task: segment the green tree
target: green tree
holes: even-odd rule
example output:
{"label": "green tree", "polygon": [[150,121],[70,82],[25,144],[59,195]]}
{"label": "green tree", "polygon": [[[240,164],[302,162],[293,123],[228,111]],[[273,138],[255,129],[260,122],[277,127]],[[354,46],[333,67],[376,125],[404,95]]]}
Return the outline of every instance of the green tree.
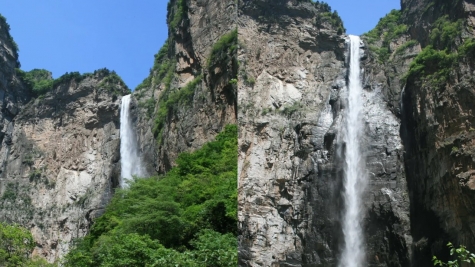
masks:
{"label": "green tree", "polygon": [[440,260],[435,256],[434,255],[432,260],[434,265],[435,266],[444,266],[459,267],[471,265],[475,265],[475,254],[467,250],[465,246],[461,245],[459,248],[455,248],[453,244],[450,241],[447,245],[450,249],[450,255],[452,256],[456,255],[456,259],[446,262],[444,262]]}
{"label": "green tree", "polygon": [[0,223],[0,266],[24,266],[28,260],[30,254],[35,246],[33,238],[30,232],[26,229],[15,225],[11,225]]}

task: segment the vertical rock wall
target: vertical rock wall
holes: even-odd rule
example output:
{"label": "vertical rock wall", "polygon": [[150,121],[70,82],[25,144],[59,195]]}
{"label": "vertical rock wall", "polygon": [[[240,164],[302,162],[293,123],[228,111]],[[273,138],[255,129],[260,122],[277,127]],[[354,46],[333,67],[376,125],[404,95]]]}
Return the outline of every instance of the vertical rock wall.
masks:
{"label": "vertical rock wall", "polygon": [[[239,257],[241,266],[336,266],[342,240],[340,223],[342,204],[342,172],[338,154],[343,145],[340,140],[342,114],[346,104],[346,80],[347,70],[345,36],[338,35],[335,27],[328,22],[316,21],[321,11],[310,3],[301,3],[297,1],[262,1],[240,1],[239,28],[240,51],[239,94],[239,215],[240,228]],[[409,219],[409,201],[403,162],[403,148],[399,133],[400,121],[390,108],[387,85],[377,82],[369,71],[364,73],[365,93],[365,138],[361,141],[365,149],[370,182],[364,200],[366,208],[364,216],[367,249],[367,260],[370,266],[408,266],[411,257],[410,250],[412,242]],[[362,64],[366,67],[368,59],[364,54]]]}
{"label": "vertical rock wall", "polygon": [[108,74],[97,72],[79,81],[72,79],[61,84],[43,97],[31,101],[20,110],[13,120],[1,144],[0,153],[1,176],[0,181],[0,220],[12,223],[17,223],[31,230],[37,245],[34,253],[53,261],[64,255],[74,239],[84,236],[88,231],[95,217],[101,214],[112,195],[114,188],[118,186],[120,171],[119,103],[121,95],[128,93],[127,89],[118,85],[113,88],[115,92],[109,91],[101,86],[101,82]]}

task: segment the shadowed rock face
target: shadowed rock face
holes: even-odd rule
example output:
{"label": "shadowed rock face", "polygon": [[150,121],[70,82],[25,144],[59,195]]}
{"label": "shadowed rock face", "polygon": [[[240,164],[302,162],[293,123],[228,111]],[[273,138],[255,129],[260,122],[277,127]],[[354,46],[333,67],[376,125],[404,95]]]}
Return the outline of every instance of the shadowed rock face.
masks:
{"label": "shadowed rock face", "polygon": [[[432,266],[430,260],[433,254],[448,259],[447,242],[466,245],[473,252],[475,248],[475,231],[474,227],[475,217],[474,189],[473,185],[474,161],[473,129],[475,124],[474,111],[474,82],[473,78],[474,64],[473,57],[460,58],[451,71],[449,82],[437,90],[430,83],[412,79],[407,82],[402,101],[403,105],[401,134],[406,148],[405,160],[411,204],[411,222],[415,244],[414,249],[414,264],[418,266]],[[447,15],[452,20],[461,20],[464,25],[462,32],[463,39],[474,37],[474,16],[475,6],[473,1],[456,1],[448,7],[443,1],[414,1],[407,0],[402,3],[407,9],[406,22],[415,17],[420,16],[420,22],[410,29],[411,38],[417,40],[422,44],[428,44],[428,34],[432,22],[442,15]],[[427,26],[424,34],[420,34],[423,30],[423,25]]]}
{"label": "shadowed rock face", "polygon": [[[241,266],[336,266],[343,240],[341,231],[342,189],[342,167],[340,154],[344,153],[344,145],[341,141],[341,123],[346,101],[347,59],[346,55],[345,36],[339,36],[330,23],[316,24],[315,19],[319,11],[309,3],[300,3],[296,1],[241,1],[239,19],[240,60],[239,93],[239,204],[240,240],[239,258]],[[404,166],[403,145],[399,135],[400,121],[391,107],[391,103],[398,103],[392,97],[401,92],[392,92],[388,84],[379,82],[372,68],[371,60],[366,53],[362,57],[365,106],[364,110],[365,132],[361,147],[365,149],[366,163],[369,175],[369,183],[364,199],[365,208],[364,219],[367,261],[369,266],[408,266],[411,258],[410,250],[412,243],[409,218],[409,201]]]}

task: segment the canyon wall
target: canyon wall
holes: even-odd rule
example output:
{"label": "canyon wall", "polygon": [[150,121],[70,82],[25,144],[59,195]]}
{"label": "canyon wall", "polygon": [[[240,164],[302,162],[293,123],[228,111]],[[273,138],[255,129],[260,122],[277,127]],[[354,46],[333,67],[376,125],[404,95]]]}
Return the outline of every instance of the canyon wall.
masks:
{"label": "canyon wall", "polygon": [[[345,149],[341,139],[341,123],[347,95],[346,87],[348,64],[346,36],[339,33],[339,27],[325,5],[299,1],[240,1],[239,10],[239,96],[239,219],[240,225],[239,256],[240,266],[337,266],[343,240],[341,229],[342,195],[342,166],[339,155]],[[362,44],[363,55],[361,59],[364,69],[364,101],[365,137],[361,140],[368,171],[368,185],[364,200],[365,210],[363,217],[368,266],[409,266],[412,242],[409,217],[409,199],[404,166],[404,148],[399,134],[400,120],[396,111],[391,108],[391,103],[398,102],[392,98],[396,93],[385,83],[381,83],[371,69],[371,59],[367,54],[368,47]]]}

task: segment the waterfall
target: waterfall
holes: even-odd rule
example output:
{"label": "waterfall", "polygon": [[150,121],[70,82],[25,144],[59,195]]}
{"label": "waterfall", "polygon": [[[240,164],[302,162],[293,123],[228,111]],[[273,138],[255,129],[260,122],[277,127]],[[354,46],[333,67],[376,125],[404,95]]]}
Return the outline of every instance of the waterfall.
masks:
{"label": "waterfall", "polygon": [[359,267],[364,265],[364,246],[362,228],[361,226],[363,214],[361,197],[366,183],[366,173],[364,165],[364,160],[360,146],[363,132],[363,120],[361,119],[363,103],[362,88],[360,77],[360,37],[349,35],[349,41],[350,56],[348,87],[348,104],[346,109],[345,120],[343,132],[343,140],[345,144],[344,175],[344,198],[345,206],[343,218],[343,231],[345,244],[339,267]]}
{"label": "waterfall", "polygon": [[130,105],[131,95],[127,95],[122,97],[121,103],[120,116],[120,145],[121,167],[121,177],[120,184],[123,189],[126,184],[126,180],[131,180],[133,175],[144,176],[145,173],[143,169],[141,160],[138,153],[137,142],[130,114]]}

